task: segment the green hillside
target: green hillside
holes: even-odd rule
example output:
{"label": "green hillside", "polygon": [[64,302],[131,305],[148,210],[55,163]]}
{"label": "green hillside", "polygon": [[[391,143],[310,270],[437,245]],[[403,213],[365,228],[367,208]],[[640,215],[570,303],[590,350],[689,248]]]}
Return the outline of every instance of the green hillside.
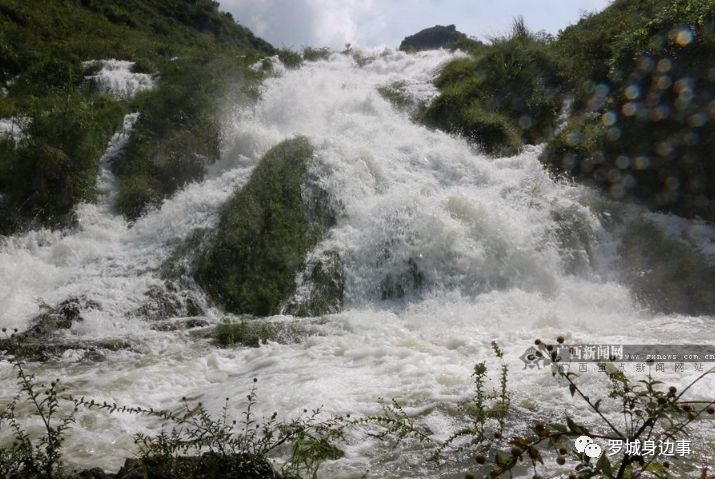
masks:
{"label": "green hillside", "polygon": [[[217,2],[206,0],[0,0],[0,118],[21,124],[23,136],[0,135],[0,234],[7,234],[30,225],[61,226],[69,222],[75,203],[93,198],[98,161],[112,133],[120,127],[123,115],[133,110],[142,112],[126,154],[115,163],[120,180],[119,210],[132,219],[188,181],[201,176],[206,165],[218,156],[218,125],[215,112],[228,83],[243,79],[242,86],[247,93],[258,75],[246,67],[259,58],[276,52],[273,47],[233,21],[232,15],[219,11]],[[151,74],[159,87],[128,100],[99,92],[86,78],[99,68],[82,64],[87,60],[114,59],[136,62],[132,71]],[[167,157],[179,165],[180,174],[168,174]]]}
{"label": "green hillside", "polygon": [[[655,209],[715,221],[715,118],[713,106],[715,95],[715,0],[617,0],[600,13],[587,15],[555,37],[529,31],[521,18],[516,21],[512,33],[493,40],[491,44],[447,65],[434,82],[441,93],[422,115],[424,124],[464,135],[490,154],[513,154],[525,143],[549,143],[541,159],[557,173],[569,175],[600,186],[614,199],[636,199]],[[565,104],[570,118],[565,129],[557,133],[558,117]]]}

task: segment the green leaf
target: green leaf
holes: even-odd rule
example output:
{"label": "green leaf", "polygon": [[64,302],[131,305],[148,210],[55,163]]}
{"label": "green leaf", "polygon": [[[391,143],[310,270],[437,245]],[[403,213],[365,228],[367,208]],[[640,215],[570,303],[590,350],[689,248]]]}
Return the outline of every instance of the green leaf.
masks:
{"label": "green leaf", "polygon": [[645,467],[645,471],[653,474],[659,478],[669,478],[668,474],[665,468],[662,464],[658,463],[652,463]]}
{"label": "green leaf", "polygon": [[569,430],[577,434],[589,435],[589,434],[588,430],[584,427],[574,422],[571,418],[567,416],[566,419]]}
{"label": "green leaf", "polygon": [[562,433],[565,433],[569,430],[564,425],[557,423],[551,423],[549,424],[550,428]]}
{"label": "green leaf", "polygon": [[497,454],[495,458],[495,462],[498,466],[503,467],[504,467],[508,466],[511,462],[512,461],[512,457],[501,454]]}
{"label": "green leaf", "polygon": [[596,468],[601,472],[607,477],[612,477],[612,468],[607,456],[604,452],[599,459],[596,464]]}

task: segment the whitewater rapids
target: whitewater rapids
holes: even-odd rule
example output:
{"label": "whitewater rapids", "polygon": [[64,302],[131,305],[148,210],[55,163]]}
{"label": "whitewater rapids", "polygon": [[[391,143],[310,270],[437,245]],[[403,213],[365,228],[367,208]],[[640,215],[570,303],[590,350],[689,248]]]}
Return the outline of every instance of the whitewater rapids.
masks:
{"label": "whitewater rapids", "polygon": [[[60,361],[30,367],[43,378],[61,377],[70,392],[104,401],[158,408],[174,408],[183,395],[218,412],[226,397],[233,398],[237,414],[254,377],[259,378],[259,412],[291,416],[322,405],[326,413],[362,415],[379,412],[378,398],[394,398],[407,405],[437,437],[444,438],[457,426],[455,403],[472,395],[470,374],[476,361],[497,364],[490,352],[493,339],[503,347],[510,368],[515,407],[557,416],[581,406],[545,371],[526,370],[519,357],[536,338],[551,339],[562,333],[572,342],[603,344],[715,343],[714,318],[656,314],[638,302],[629,287],[618,280],[620,227],[613,227],[614,206],[590,189],[553,179],[538,161],[539,147],[529,146],[519,156],[495,159],[479,153],[464,140],[417,125],[380,95],[377,88],[402,82],[410,93],[426,102],[436,93],[430,82],[439,68],[456,54],[440,51],[412,55],[385,51],[360,67],[351,56],[337,54],[266,80],[257,105],[236,108],[225,120],[223,156],[201,183],[192,183],[132,225],[110,211],[114,182],[106,163],[126,139],[137,116],[129,117],[108,150],[98,182],[100,197],[96,203],[78,205],[78,226],[66,231],[37,230],[2,239],[0,246],[0,326],[25,329],[41,303],[54,304],[82,294],[102,307],[88,312],[67,334],[76,339],[125,338],[135,345],[132,351],[109,352],[104,363],[77,362],[71,351]],[[315,176],[341,207],[337,225],[315,251],[338,250],[345,265],[345,311],[322,318],[297,319],[281,315],[272,321],[304,321],[314,333],[293,344],[270,343],[257,348],[218,349],[183,332],[160,332],[135,313],[147,299],[147,290],[164,287],[158,267],[194,229],[216,226],[218,208],[249,176],[258,159],[277,142],[303,134],[316,146]],[[75,467],[100,466],[114,471],[134,452],[133,433],[159,432],[157,423],[133,416],[81,412],[66,441],[66,459]],[[391,454],[367,436],[346,445],[346,457],[323,467],[325,478],[381,477],[462,477],[453,470],[427,470],[419,456]],[[619,205],[619,225],[647,216],[667,234],[686,233],[707,262],[715,256],[715,231],[711,226]],[[400,300],[382,300],[379,286],[386,276],[403,278],[414,264],[422,274],[421,288],[409,289]],[[15,373],[7,361],[0,364],[0,403],[14,395]],[[665,373],[661,379],[685,385],[694,375]],[[693,446],[696,451],[715,450],[711,435]],[[586,231],[566,246],[562,231]],[[211,308],[204,319],[215,324],[225,316]],[[693,392],[703,395],[714,389],[712,381],[699,385]],[[604,384],[596,373],[583,376],[588,384]]]}

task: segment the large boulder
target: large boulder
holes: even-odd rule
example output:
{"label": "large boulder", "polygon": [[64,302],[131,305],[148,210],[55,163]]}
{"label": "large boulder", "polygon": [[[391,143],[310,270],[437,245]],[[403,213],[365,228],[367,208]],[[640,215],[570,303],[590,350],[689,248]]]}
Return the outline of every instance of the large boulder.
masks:
{"label": "large boulder", "polygon": [[218,228],[205,253],[198,258],[194,273],[195,278],[212,300],[230,312],[264,316],[279,313],[283,304],[290,298],[295,289],[296,275],[305,269],[307,255],[322,238],[324,234],[336,221],[328,194],[318,186],[316,179],[310,176],[309,167],[313,154],[313,147],[305,137],[298,137],[278,144],[265,155],[256,167],[247,184],[233,195],[222,208]]}
{"label": "large boulder", "polygon": [[450,48],[456,41],[467,37],[464,33],[457,31],[455,25],[450,25],[446,26],[436,25],[436,26],[422,30],[414,35],[408,36],[401,42],[399,49],[402,51],[415,51],[432,50],[442,48]]}

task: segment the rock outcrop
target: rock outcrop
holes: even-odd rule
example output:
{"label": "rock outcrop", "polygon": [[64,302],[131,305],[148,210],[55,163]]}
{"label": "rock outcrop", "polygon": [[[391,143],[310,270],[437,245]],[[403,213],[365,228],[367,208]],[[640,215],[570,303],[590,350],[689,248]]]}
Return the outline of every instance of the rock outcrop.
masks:
{"label": "rock outcrop", "polygon": [[414,35],[408,36],[401,42],[399,49],[403,51],[416,51],[431,50],[450,47],[454,42],[466,36],[464,33],[457,31],[455,25],[450,25],[446,26],[436,25],[436,26],[422,30]]}

